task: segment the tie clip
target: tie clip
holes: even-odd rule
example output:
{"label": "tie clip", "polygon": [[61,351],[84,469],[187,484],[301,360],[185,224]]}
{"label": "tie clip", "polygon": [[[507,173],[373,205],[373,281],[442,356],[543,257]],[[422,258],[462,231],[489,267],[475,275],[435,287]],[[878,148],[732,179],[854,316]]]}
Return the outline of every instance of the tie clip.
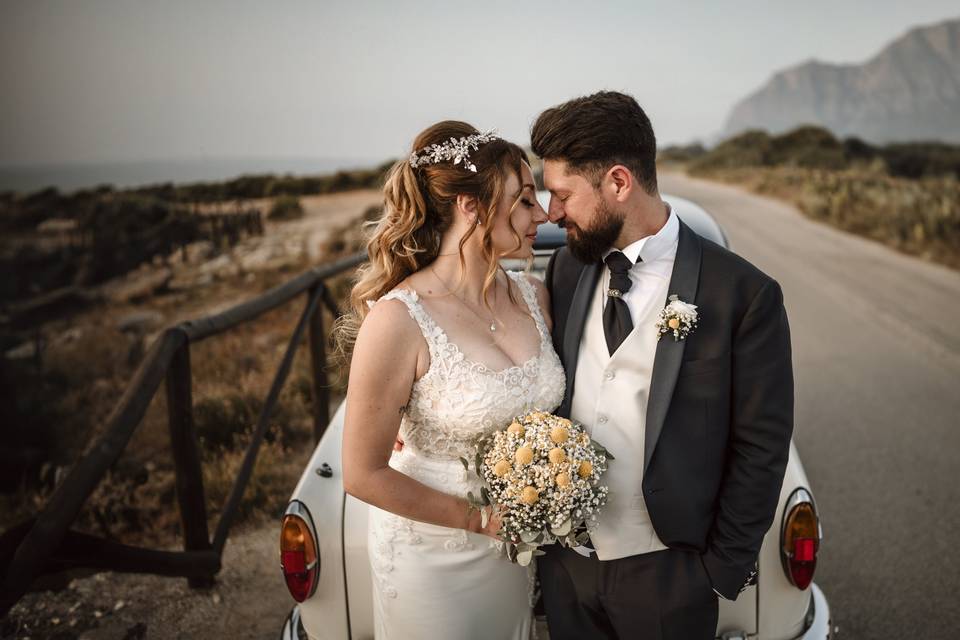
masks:
{"label": "tie clip", "polygon": [[608,289],[607,294],[608,297],[617,298],[622,298],[623,293],[619,290],[610,288],[612,289]]}

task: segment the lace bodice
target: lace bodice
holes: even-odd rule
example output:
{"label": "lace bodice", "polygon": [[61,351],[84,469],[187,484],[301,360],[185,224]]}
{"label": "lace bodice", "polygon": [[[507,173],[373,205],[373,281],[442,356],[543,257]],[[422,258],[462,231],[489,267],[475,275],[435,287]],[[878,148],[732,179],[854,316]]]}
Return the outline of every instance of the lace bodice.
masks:
{"label": "lace bodice", "polygon": [[400,429],[406,447],[432,458],[473,458],[473,442],[477,436],[508,426],[514,417],[532,410],[552,411],[561,403],[565,385],[565,375],[558,357],[554,350],[537,298],[535,287],[521,273],[510,271],[509,275],[519,287],[523,298],[535,321],[540,337],[539,353],[522,364],[495,372],[484,364],[467,360],[457,345],[449,341],[447,336],[423,307],[416,292],[408,289],[393,289],[380,299],[398,299],[406,305],[410,314],[419,326],[429,348],[430,364],[426,373],[414,383]]}

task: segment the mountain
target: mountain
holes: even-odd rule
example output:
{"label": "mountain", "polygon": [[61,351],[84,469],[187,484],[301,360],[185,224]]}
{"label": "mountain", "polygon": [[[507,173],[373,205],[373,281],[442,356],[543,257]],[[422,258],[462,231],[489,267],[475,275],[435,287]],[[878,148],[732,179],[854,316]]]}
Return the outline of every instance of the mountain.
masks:
{"label": "mountain", "polygon": [[773,133],[779,133],[803,124],[817,124],[828,128],[841,137],[855,136],[877,143],[925,140],[960,142],[960,18],[929,26],[914,28],[887,46],[871,59],[861,65],[843,65],[811,61],[777,73],[762,87],[736,104],[729,115],[724,128],[725,137],[750,129],[766,129]]}

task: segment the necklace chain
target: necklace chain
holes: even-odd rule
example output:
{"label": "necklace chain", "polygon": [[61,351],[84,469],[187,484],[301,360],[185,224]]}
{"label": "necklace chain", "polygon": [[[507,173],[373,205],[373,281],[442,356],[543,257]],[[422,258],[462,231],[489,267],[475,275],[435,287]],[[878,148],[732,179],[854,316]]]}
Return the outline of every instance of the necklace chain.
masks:
{"label": "necklace chain", "polygon": [[[482,316],[449,288],[436,272],[434,267],[431,267],[430,270],[436,279],[441,283],[448,294],[454,296],[459,302],[479,319],[486,323],[489,321]],[[497,320],[495,314],[492,314],[492,318],[489,322],[489,330],[495,333],[497,329],[496,324]],[[496,290],[493,295],[496,296]]]}

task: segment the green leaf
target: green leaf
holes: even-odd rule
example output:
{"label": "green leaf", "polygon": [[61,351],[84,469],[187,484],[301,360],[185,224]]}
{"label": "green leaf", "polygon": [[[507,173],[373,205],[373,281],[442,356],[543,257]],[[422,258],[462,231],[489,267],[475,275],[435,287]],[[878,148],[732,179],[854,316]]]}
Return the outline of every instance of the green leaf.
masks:
{"label": "green leaf", "polygon": [[533,550],[525,550],[527,551],[518,552],[516,559],[517,564],[524,567],[529,565],[533,557]]}
{"label": "green leaf", "polygon": [[520,535],[523,542],[527,543],[531,543],[536,542],[539,536],[538,532],[530,531],[523,531]]}
{"label": "green leaf", "polygon": [[481,527],[486,528],[489,521],[489,511],[485,509],[480,509],[481,517]]}
{"label": "green leaf", "polygon": [[469,464],[467,460],[463,457],[459,457],[459,459],[465,470],[469,470]]}
{"label": "green leaf", "polygon": [[558,527],[555,528],[551,527],[551,532],[555,535],[559,537],[565,536],[570,533],[572,525],[572,521],[568,518],[568,519]]}

